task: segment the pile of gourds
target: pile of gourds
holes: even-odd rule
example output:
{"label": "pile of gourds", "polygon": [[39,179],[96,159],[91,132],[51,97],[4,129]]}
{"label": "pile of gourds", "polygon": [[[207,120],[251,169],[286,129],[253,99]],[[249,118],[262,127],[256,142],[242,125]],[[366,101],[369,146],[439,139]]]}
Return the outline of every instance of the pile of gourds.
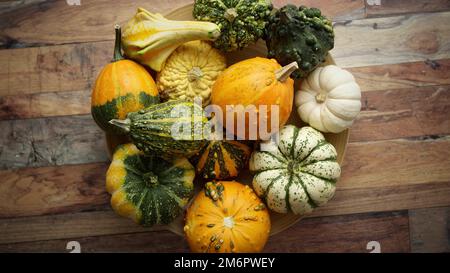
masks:
{"label": "pile of gourds", "polygon": [[[106,189],[111,195],[111,207],[119,214],[145,226],[170,223],[186,209],[184,233],[193,252],[258,252],[262,250],[269,236],[271,225],[269,211],[303,215],[324,204],[333,197],[341,171],[335,149],[320,132],[340,133],[351,125],[361,108],[359,87],[350,73],[336,66],[319,66],[333,47],[334,36],[331,22],[317,9],[288,5],[275,12],[269,2],[260,0],[196,0],[193,15],[198,21],[173,21],[139,8],[135,16],[126,24],[122,34],[120,26],[116,26],[114,58],[99,74],[92,92],[92,115],[97,124],[110,136],[121,136],[127,142],[116,147],[106,177]],[[222,133],[206,135],[203,129],[211,125],[212,118],[205,109],[209,104],[219,107],[225,114],[229,106],[241,105],[245,106],[277,105],[279,109],[277,120],[257,111],[258,121],[254,128],[258,131],[261,121],[277,123],[279,130],[268,131],[268,136],[278,133],[279,138],[277,142],[251,132],[247,115],[244,130],[237,130],[236,126],[239,110],[233,116],[236,122],[228,122],[225,117],[219,124],[228,132],[235,132],[236,140],[224,139]],[[269,56],[247,59],[227,67],[224,52],[243,49],[260,38],[266,39]],[[300,118],[311,126],[300,127],[286,124],[293,108],[297,108]],[[242,169],[249,169],[253,176],[252,187],[235,181]],[[179,122],[194,129],[183,132],[175,137],[173,127]],[[194,179],[203,188],[194,198]],[[294,92],[294,78],[302,80],[300,90]],[[179,117],[173,113],[185,113]]]}

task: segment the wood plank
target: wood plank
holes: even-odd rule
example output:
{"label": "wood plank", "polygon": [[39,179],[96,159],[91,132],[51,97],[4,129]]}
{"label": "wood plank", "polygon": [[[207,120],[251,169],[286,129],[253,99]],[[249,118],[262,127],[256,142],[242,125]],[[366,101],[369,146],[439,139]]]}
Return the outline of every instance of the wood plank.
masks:
{"label": "wood plank", "polygon": [[[371,213],[365,214],[305,219],[298,223],[281,234],[276,235],[270,238],[264,250],[266,252],[369,252],[366,248],[368,241],[378,241],[381,245],[381,252],[409,252],[408,212],[401,212]],[[80,243],[82,252],[185,252],[189,251],[187,244],[181,237],[166,231],[150,232],[142,232],[141,228],[136,229],[131,226],[127,229],[127,234],[118,234],[125,230],[125,226],[112,235],[97,236],[89,235],[96,228],[86,230],[89,237],[75,237],[79,234],[70,233],[72,229],[68,224],[66,233],[59,233],[59,225],[53,225],[52,232],[47,232],[48,236],[41,233],[31,238],[22,236],[32,233],[29,229],[23,233],[16,232],[12,242],[0,245],[0,252],[67,252],[66,245],[69,240],[75,240]],[[92,223],[94,225],[97,221],[100,226],[104,225],[102,217]],[[47,241],[33,241],[44,237]],[[11,231],[15,223],[7,229]]]}
{"label": "wood plank", "polygon": [[94,236],[115,234],[140,232],[161,230],[161,227],[157,227],[147,228],[137,225],[130,220],[118,216],[111,211],[101,211],[97,212],[89,212],[55,215],[40,217],[25,217],[0,220],[0,228],[2,236],[0,238],[0,244],[16,242],[20,242],[46,240],[64,238],[76,238],[88,236]]}
{"label": "wood plank", "polygon": [[312,218],[303,220],[294,226],[283,232],[270,238],[264,252],[290,252],[295,253],[300,252],[319,252],[323,253],[338,252],[355,252],[366,253],[371,251],[367,249],[367,243],[371,241],[376,241],[380,243],[381,248],[381,252],[410,252],[409,241],[408,214],[404,211],[401,212],[373,213],[341,216]]}
{"label": "wood plank", "polygon": [[445,86],[421,87],[406,89],[366,92],[362,93],[362,101],[363,105],[362,110],[354,124],[351,128],[350,139],[351,142],[380,140],[399,138],[413,138],[427,135],[431,138],[437,138],[441,136],[450,134],[450,121],[449,117],[450,109],[450,85]]}
{"label": "wood plank", "polygon": [[46,46],[34,48],[0,50],[0,61],[3,65],[0,68],[0,96],[6,96],[28,94],[71,91],[90,90],[101,68],[112,60],[113,40],[108,42],[86,43],[80,44],[53,46]]}
{"label": "wood plank", "polygon": [[7,12],[11,12],[18,9],[35,4],[38,4],[49,0],[3,0],[1,1],[0,2],[0,14],[6,13]]}
{"label": "wood plank", "polygon": [[422,14],[366,19],[335,23],[335,48],[331,52],[336,61],[339,66],[346,67],[366,66],[375,65],[422,61],[429,59],[434,60],[450,58],[450,25],[441,23],[450,20],[450,12],[443,12],[439,13],[426,13]]}
{"label": "wood plank", "polygon": [[[450,12],[433,14],[418,15],[407,17],[396,17],[353,21],[349,23],[336,25],[336,45],[332,53],[339,65],[345,67],[354,67],[413,62],[422,62],[428,59],[448,59],[450,55],[449,45],[450,27],[439,22],[450,19]],[[112,54],[113,42],[111,41],[54,46],[44,46],[37,48],[27,48],[4,50],[0,50],[0,62],[4,64],[0,69],[0,96],[41,93],[89,90],[94,82],[99,70],[110,61]],[[382,90],[377,88],[378,80],[390,83],[385,87],[394,88],[407,84],[421,82],[436,82],[442,84],[448,84],[448,72],[449,60],[434,62],[428,61],[429,67],[420,64],[402,65],[354,70],[359,80],[367,90]],[[434,45],[436,48],[421,48],[422,45]],[[436,41],[426,37],[432,34]],[[379,29],[372,29],[376,22]],[[409,39],[416,42],[408,42],[404,39]],[[398,31],[404,35],[397,35]],[[422,23],[420,27],[417,22]],[[429,68],[434,66],[435,70]]]}
{"label": "wood plank", "polygon": [[450,182],[429,182],[422,184],[409,185],[401,186],[392,186],[367,188],[345,189],[338,188],[334,197],[331,201],[324,206],[317,209],[311,216],[313,217],[318,216],[339,215],[359,213],[372,212],[425,208],[450,205]]}
{"label": "wood plank", "polygon": [[428,60],[417,62],[411,62],[394,64],[356,67],[347,68],[355,77],[363,92],[386,90],[393,90],[407,88],[443,85],[450,85],[450,59],[444,59],[442,60]]}
{"label": "wood plank", "polygon": [[91,90],[84,90],[86,91],[62,92],[43,93],[19,95],[0,97],[0,120],[38,118],[47,117],[89,114],[91,109],[91,98],[90,100]]}
{"label": "wood plank", "polygon": [[380,0],[376,1],[372,0],[366,0],[366,13],[368,17],[373,17],[390,15],[397,14],[412,13],[435,12],[446,11],[450,10],[450,0],[407,0],[409,1],[401,0]]}
{"label": "wood plank", "polygon": [[[373,91],[388,90],[390,104],[398,108],[397,104],[405,106],[404,100],[405,95],[410,101],[418,96],[423,98],[422,90],[410,89],[414,87],[420,87],[442,85],[450,85],[450,59],[444,60],[396,64],[353,68],[349,69],[355,76],[363,92]],[[62,91],[67,88],[78,87],[88,87],[88,82],[96,80],[91,77],[94,73],[90,74],[82,84],[66,85],[62,86],[55,81],[49,81],[55,85],[49,88],[58,91],[47,93],[41,93],[41,84],[26,90],[19,88],[17,94],[9,95],[8,85],[0,86],[6,96],[0,97],[0,120],[48,117],[57,116],[90,114],[90,90],[68,92]],[[430,104],[416,104],[416,111],[425,113],[432,109]],[[363,110],[369,111],[369,116],[375,114],[379,117],[387,113],[372,112],[374,105],[366,106]],[[449,92],[443,92],[439,98],[434,98],[443,105],[448,97],[442,97]],[[367,94],[362,98],[368,101],[367,97],[378,97],[386,94],[376,93],[378,94]],[[408,94],[401,94],[394,90],[408,88]],[[388,111],[387,115],[391,116],[394,109],[384,108]],[[63,69],[59,72],[62,76],[67,71]],[[413,136],[417,134],[410,134],[397,137]],[[443,86],[444,91],[448,91],[448,86]],[[403,114],[398,123],[402,124]],[[428,134],[438,134],[431,130]],[[77,75],[78,80],[85,76]],[[411,113],[416,115],[413,110],[408,108]],[[419,108],[428,108],[423,111]],[[41,79],[47,79],[44,75]]]}
{"label": "wood plank", "polygon": [[[450,137],[434,140],[394,140],[374,142],[350,143],[344,163],[342,177],[338,184],[338,190],[335,197],[329,204],[318,211],[319,215],[330,215],[347,214],[374,211],[381,211],[438,206],[450,206]],[[77,212],[83,210],[96,209],[108,203],[108,197],[104,190],[105,164],[85,164],[81,165],[53,167],[30,168],[0,171],[1,180],[0,185],[1,191],[0,218],[23,216],[43,215],[53,213]],[[64,198],[55,198],[56,193],[63,193]]]}
{"label": "wood plank", "polygon": [[[154,12],[164,13],[193,2],[190,0],[178,0],[160,1],[156,5],[143,0],[134,1],[130,5],[130,1],[115,1],[113,6],[109,0],[82,0],[82,4],[70,6],[64,1],[49,1],[34,5],[26,5],[22,8],[12,10],[11,12],[2,14],[3,19],[0,25],[0,47],[11,48],[62,44],[83,42],[112,40],[114,38],[113,27],[115,23],[123,24],[131,18],[136,11],[137,7],[143,7]],[[288,2],[300,3],[321,8],[325,14],[337,20],[363,18],[365,8],[363,0],[320,0],[296,1],[274,0],[274,6],[278,7]]]}
{"label": "wood plank", "polygon": [[4,201],[0,206],[2,210],[1,217],[14,217],[75,211],[92,210],[102,208],[106,208],[110,198],[105,189],[105,175],[108,165],[101,163],[96,164],[82,165],[69,165],[62,167],[29,168],[18,171],[11,170],[1,171],[3,180],[0,184],[0,199]]}
{"label": "wood plank", "polygon": [[106,145],[104,134],[97,126],[90,115],[76,116],[64,117],[21,120],[12,120],[0,121],[0,169],[45,166],[71,164],[77,164],[93,162],[104,162],[108,160]]}
{"label": "wood plank", "polygon": [[339,184],[339,189],[373,188],[380,187],[410,185],[419,184],[423,184],[431,182],[441,182],[445,183],[450,181],[450,135],[435,139],[402,139],[394,140],[348,143],[347,150],[343,165],[343,172]]}
{"label": "wood plank", "polygon": [[409,219],[411,248],[411,252],[428,253],[450,252],[450,207],[442,207],[438,208],[431,208],[411,210],[409,212]]}

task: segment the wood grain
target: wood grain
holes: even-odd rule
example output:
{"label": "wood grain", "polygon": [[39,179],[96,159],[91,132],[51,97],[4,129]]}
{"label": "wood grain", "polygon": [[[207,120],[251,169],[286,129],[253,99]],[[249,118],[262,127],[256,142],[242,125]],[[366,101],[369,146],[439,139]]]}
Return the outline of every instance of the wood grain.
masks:
{"label": "wood grain", "polygon": [[265,248],[264,252],[291,252],[295,253],[300,252],[324,252],[328,253],[339,252],[370,252],[366,249],[368,241],[378,241],[381,246],[381,252],[409,252],[410,248],[408,244],[409,240],[408,216],[406,212],[375,213],[305,219],[282,233],[274,236],[270,238]]}
{"label": "wood grain", "polygon": [[[283,233],[270,238],[264,250],[266,252],[368,252],[366,246],[369,241],[380,241],[382,252],[409,252],[408,216],[406,211],[401,212],[373,213],[354,215],[316,218],[306,219],[287,230]],[[77,222],[78,229],[74,230],[70,227],[71,221],[66,225],[53,224],[52,233],[37,232],[30,236],[30,230],[20,231],[22,226],[13,222],[7,230],[12,232],[14,226],[17,231],[5,234],[9,236],[14,235],[16,243],[10,243],[6,240],[1,240],[0,252],[66,252],[65,246],[69,240],[75,240],[81,243],[82,252],[185,252],[189,250],[186,242],[179,236],[165,231],[149,232],[131,223],[128,227],[124,222],[122,226],[102,215],[96,220],[100,227],[109,223],[114,230],[110,229],[109,235],[96,236],[94,229],[90,229],[84,221]],[[75,237],[80,235],[80,229],[85,232],[82,237]],[[34,218],[28,223],[32,223],[40,218]],[[119,234],[125,230],[128,234]],[[60,231],[65,227],[65,232]]]}
{"label": "wood grain", "polygon": [[311,216],[319,216],[338,215],[360,213],[375,211],[387,211],[407,209],[425,208],[450,205],[450,182],[429,182],[422,184],[409,185],[401,186],[393,186],[351,189],[339,189],[339,186],[333,199],[324,206],[317,209]]}
{"label": "wood grain", "polygon": [[413,15],[398,16],[357,20],[335,23],[335,49],[331,51],[336,61],[339,66],[348,67],[376,65],[421,61],[428,59],[434,60],[443,59],[448,59],[450,56],[450,25],[441,23],[450,20],[450,12],[443,12],[439,13],[428,13]]}
{"label": "wood grain", "polygon": [[23,119],[47,117],[76,115],[85,114],[89,114],[91,110],[91,90],[86,90],[84,91],[62,92],[43,93],[19,95],[0,97],[0,120],[17,119]]}
{"label": "wood grain", "polygon": [[[78,6],[70,6],[64,1],[48,1],[35,5],[26,5],[22,8],[17,8],[8,13],[1,14],[4,19],[0,24],[0,47],[11,48],[50,45],[96,41],[113,40],[113,26],[117,23],[123,24],[131,18],[136,11],[137,7],[143,7],[154,12],[164,13],[193,2],[192,0],[176,0],[160,1],[156,4],[142,0],[130,2],[125,0],[115,1],[113,5],[110,0],[82,0],[82,4]],[[301,3],[312,5],[323,9],[325,14],[337,20],[342,19],[352,19],[364,17],[364,0],[318,0],[314,1],[308,0]],[[276,1],[272,1],[276,7],[291,1]],[[297,4],[301,1],[292,1]]]}
{"label": "wood grain", "polygon": [[[347,153],[343,167],[343,174],[338,184],[338,188],[335,198],[324,207],[319,209],[316,215],[334,215],[376,211],[388,211],[401,209],[437,206],[450,206],[450,137],[445,137],[440,139],[416,140],[393,140],[373,142],[349,143]],[[0,218],[19,216],[45,215],[52,213],[66,213],[94,209],[107,205],[109,196],[105,193],[104,186],[106,164],[83,164],[83,165],[33,168],[0,171],[3,178],[0,184],[1,199],[0,208]]]}
{"label": "wood grain", "polygon": [[383,16],[397,14],[411,13],[420,12],[420,13],[427,12],[437,12],[450,10],[450,1],[448,0],[388,0],[382,0],[375,4],[378,1],[366,1],[366,13],[368,17]]}
{"label": "wood grain", "polygon": [[[67,83],[63,86],[57,81],[44,80],[54,85],[48,85],[49,90],[61,90],[42,94],[41,84],[37,82],[27,90],[17,87],[18,93],[11,94],[7,85],[0,85],[0,91],[3,87],[3,96],[0,96],[0,120],[48,117],[68,115],[90,114],[90,90],[68,92],[63,90],[79,88],[88,88],[95,79],[91,77],[97,72],[82,74],[75,76],[78,80],[70,81],[64,78],[59,81]],[[424,99],[423,89],[416,90],[411,87],[420,87],[442,85],[450,85],[450,59],[443,60],[407,63],[353,68],[349,69],[355,76],[363,92],[389,90],[390,97],[388,101],[393,101],[388,105],[396,107],[397,103],[405,107],[405,95],[410,101],[418,96]],[[431,105],[415,103],[416,110],[420,112],[427,112],[432,110]],[[443,105],[448,97],[448,86],[443,86],[445,91],[434,100],[439,100],[446,95],[441,103]],[[58,75],[64,75],[71,74],[65,68],[58,68]],[[384,97],[384,94],[364,94],[365,101],[369,97]],[[395,90],[404,88],[408,88],[408,94],[401,94]],[[373,114],[373,106],[367,106],[362,110],[371,111],[369,115]],[[84,64],[84,70],[88,61],[79,61]],[[92,70],[98,71],[102,67],[96,67]],[[388,111],[395,111],[387,107],[383,107]],[[401,124],[404,116],[400,117],[399,124]],[[8,75],[4,73],[4,79],[8,79]],[[378,117],[385,113],[377,112]],[[45,75],[40,79],[48,79]],[[85,82],[80,81],[85,76]],[[413,109],[407,109],[413,114]],[[413,133],[404,136],[417,135]],[[392,112],[386,114],[391,117]],[[21,81],[17,77],[17,82]],[[431,134],[435,134],[432,129]],[[43,71],[38,69],[35,71]]]}
{"label": "wood grain", "polygon": [[346,156],[342,167],[343,171],[339,185],[339,189],[373,188],[377,187],[396,186],[419,184],[430,182],[450,182],[450,135],[436,139],[403,139],[384,141],[377,141],[350,143],[347,147]]}
{"label": "wood grain", "polygon": [[409,213],[409,217],[411,249],[412,252],[427,253],[450,252],[450,207],[440,207],[438,208],[433,208],[410,210]]}
{"label": "wood grain", "polygon": [[[336,45],[332,53],[339,65],[345,67],[355,67],[412,62],[422,62],[427,60],[448,59],[450,55],[450,25],[439,23],[450,19],[450,12],[430,14],[359,20],[336,25]],[[27,48],[4,50],[0,50],[0,63],[5,65],[0,66],[0,96],[41,93],[74,91],[89,90],[101,68],[110,61],[112,54],[112,41],[106,41],[54,46],[44,46],[36,48]],[[389,88],[407,84],[411,81],[416,83],[425,81],[428,74],[432,75],[431,82],[437,77],[437,83],[448,83],[448,60],[431,66],[437,68],[442,67],[433,71],[417,63],[410,66],[406,65],[399,65],[393,68],[383,67],[355,70],[357,76],[367,86],[368,90],[375,90],[377,80],[382,79],[390,83]],[[411,75],[405,72],[417,68]],[[376,23],[377,29],[373,29]]]}
{"label": "wood grain", "polygon": [[450,134],[450,121],[449,117],[450,109],[450,85],[445,86],[439,86],[408,88],[402,89],[381,91],[365,92],[362,95],[362,101],[363,105],[362,110],[351,129],[350,138],[351,142],[380,140],[398,138],[412,138],[422,136],[427,136],[431,138],[437,138],[441,136]]}
{"label": "wood grain", "polygon": [[412,62],[382,65],[355,67],[347,68],[355,77],[363,92],[400,89],[409,88],[442,85],[450,85],[450,59],[444,59],[440,60],[428,60],[417,62]]}
{"label": "wood grain", "polygon": [[93,83],[101,68],[112,60],[113,43],[112,40],[107,42],[87,43],[70,45],[50,46],[31,48],[0,50],[0,62],[2,65],[0,68],[0,96],[6,96],[28,94],[71,91],[90,90]]}
{"label": "wood grain", "polygon": [[11,170],[1,171],[2,181],[0,184],[0,199],[4,201],[0,206],[2,211],[0,217],[15,217],[44,214],[89,210],[94,210],[100,208],[104,209],[109,202],[110,197],[105,190],[105,175],[107,168],[107,164],[97,163],[99,164],[78,165],[59,167],[30,168],[17,171]]}
{"label": "wood grain", "polygon": [[129,219],[118,217],[113,211],[103,211],[97,212],[72,213],[68,214],[44,216],[45,217],[26,217],[0,220],[0,228],[2,235],[0,238],[0,244],[16,242],[20,242],[46,240],[64,238],[73,238],[104,235],[127,233],[144,232],[150,230],[154,231],[161,230],[161,227],[144,228],[134,223]]}
{"label": "wood grain", "polygon": [[95,123],[90,115],[77,116],[21,120],[12,120],[0,121],[0,169],[30,167],[71,164],[77,164],[93,162],[104,162],[108,160],[106,145],[104,135]]}

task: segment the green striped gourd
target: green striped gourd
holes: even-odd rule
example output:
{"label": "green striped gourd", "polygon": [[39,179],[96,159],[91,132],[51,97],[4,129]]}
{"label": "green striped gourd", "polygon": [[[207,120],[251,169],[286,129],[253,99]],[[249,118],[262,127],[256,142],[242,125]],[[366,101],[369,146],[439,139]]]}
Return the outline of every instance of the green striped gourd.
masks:
{"label": "green striped gourd", "polygon": [[283,213],[291,212],[302,215],[310,212],[315,208],[326,203],[333,197],[335,190],[335,183],[340,176],[341,170],[339,165],[336,161],[337,153],[334,147],[328,143],[320,132],[310,127],[304,127],[300,129],[292,125],[287,125],[280,132],[278,145],[274,142],[268,142],[264,147],[264,151],[257,151],[252,154],[249,164],[250,171],[254,173],[253,187],[258,195],[264,198],[269,208],[276,212]]}
{"label": "green striped gourd", "polygon": [[189,157],[199,152],[204,145],[206,145],[208,136],[203,133],[205,126],[209,125],[208,120],[205,116],[202,107],[192,102],[182,101],[171,101],[154,105],[137,112],[129,113],[125,120],[111,120],[110,123],[115,125],[128,132],[132,141],[140,150],[149,155],[156,155],[164,157],[184,156]]}

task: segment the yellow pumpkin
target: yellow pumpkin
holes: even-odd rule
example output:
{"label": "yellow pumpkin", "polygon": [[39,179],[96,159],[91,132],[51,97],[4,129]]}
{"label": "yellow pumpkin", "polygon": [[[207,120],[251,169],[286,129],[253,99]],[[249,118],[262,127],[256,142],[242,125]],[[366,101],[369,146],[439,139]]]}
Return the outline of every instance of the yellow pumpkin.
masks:
{"label": "yellow pumpkin", "polygon": [[205,187],[196,197],[188,209],[186,216],[186,223],[184,227],[185,235],[190,247],[193,252],[201,252],[224,253],[234,252],[238,253],[245,252],[261,252],[268,239],[270,231],[270,219],[268,211],[263,203],[248,185],[244,185],[238,182],[233,181],[229,182],[210,182],[206,183]]}
{"label": "yellow pumpkin", "polygon": [[163,68],[157,77],[157,84],[158,88],[161,92],[162,99],[173,100],[187,100],[192,101],[197,96],[202,99],[202,105],[205,106],[210,103],[210,97],[212,86],[218,76],[226,67],[226,60],[223,54],[211,46],[208,42],[202,41],[193,41],[184,44],[177,48],[175,52],[168,58]]}
{"label": "yellow pumpkin", "polygon": [[96,80],[91,97],[91,112],[94,119],[98,126],[109,133],[113,133],[120,134],[121,132],[108,122],[113,119],[125,119],[128,113],[137,111],[151,105],[159,102],[159,97],[157,88],[153,79],[144,67],[130,60],[124,59],[121,52],[121,34],[120,27],[116,25],[116,41],[113,61],[102,69]]}
{"label": "yellow pumpkin", "polygon": [[[239,62],[229,67],[220,74],[213,86],[212,93],[212,104],[220,106],[223,113],[223,123],[224,127],[242,139],[249,139],[251,140],[260,139],[260,120],[264,120],[266,125],[265,129],[268,134],[272,134],[277,131],[286,123],[290,115],[292,108],[294,93],[294,81],[288,76],[298,68],[296,61],[282,68],[276,61],[277,60],[257,57]],[[274,125],[274,130],[271,129],[271,106],[279,106],[278,126]],[[245,125],[243,130],[238,130],[238,118],[245,116]],[[234,117],[234,128],[227,128],[227,116]],[[257,119],[250,124],[250,115],[254,115]],[[261,106],[267,106],[267,111],[263,112]],[[244,106],[239,108],[240,105]]]}

